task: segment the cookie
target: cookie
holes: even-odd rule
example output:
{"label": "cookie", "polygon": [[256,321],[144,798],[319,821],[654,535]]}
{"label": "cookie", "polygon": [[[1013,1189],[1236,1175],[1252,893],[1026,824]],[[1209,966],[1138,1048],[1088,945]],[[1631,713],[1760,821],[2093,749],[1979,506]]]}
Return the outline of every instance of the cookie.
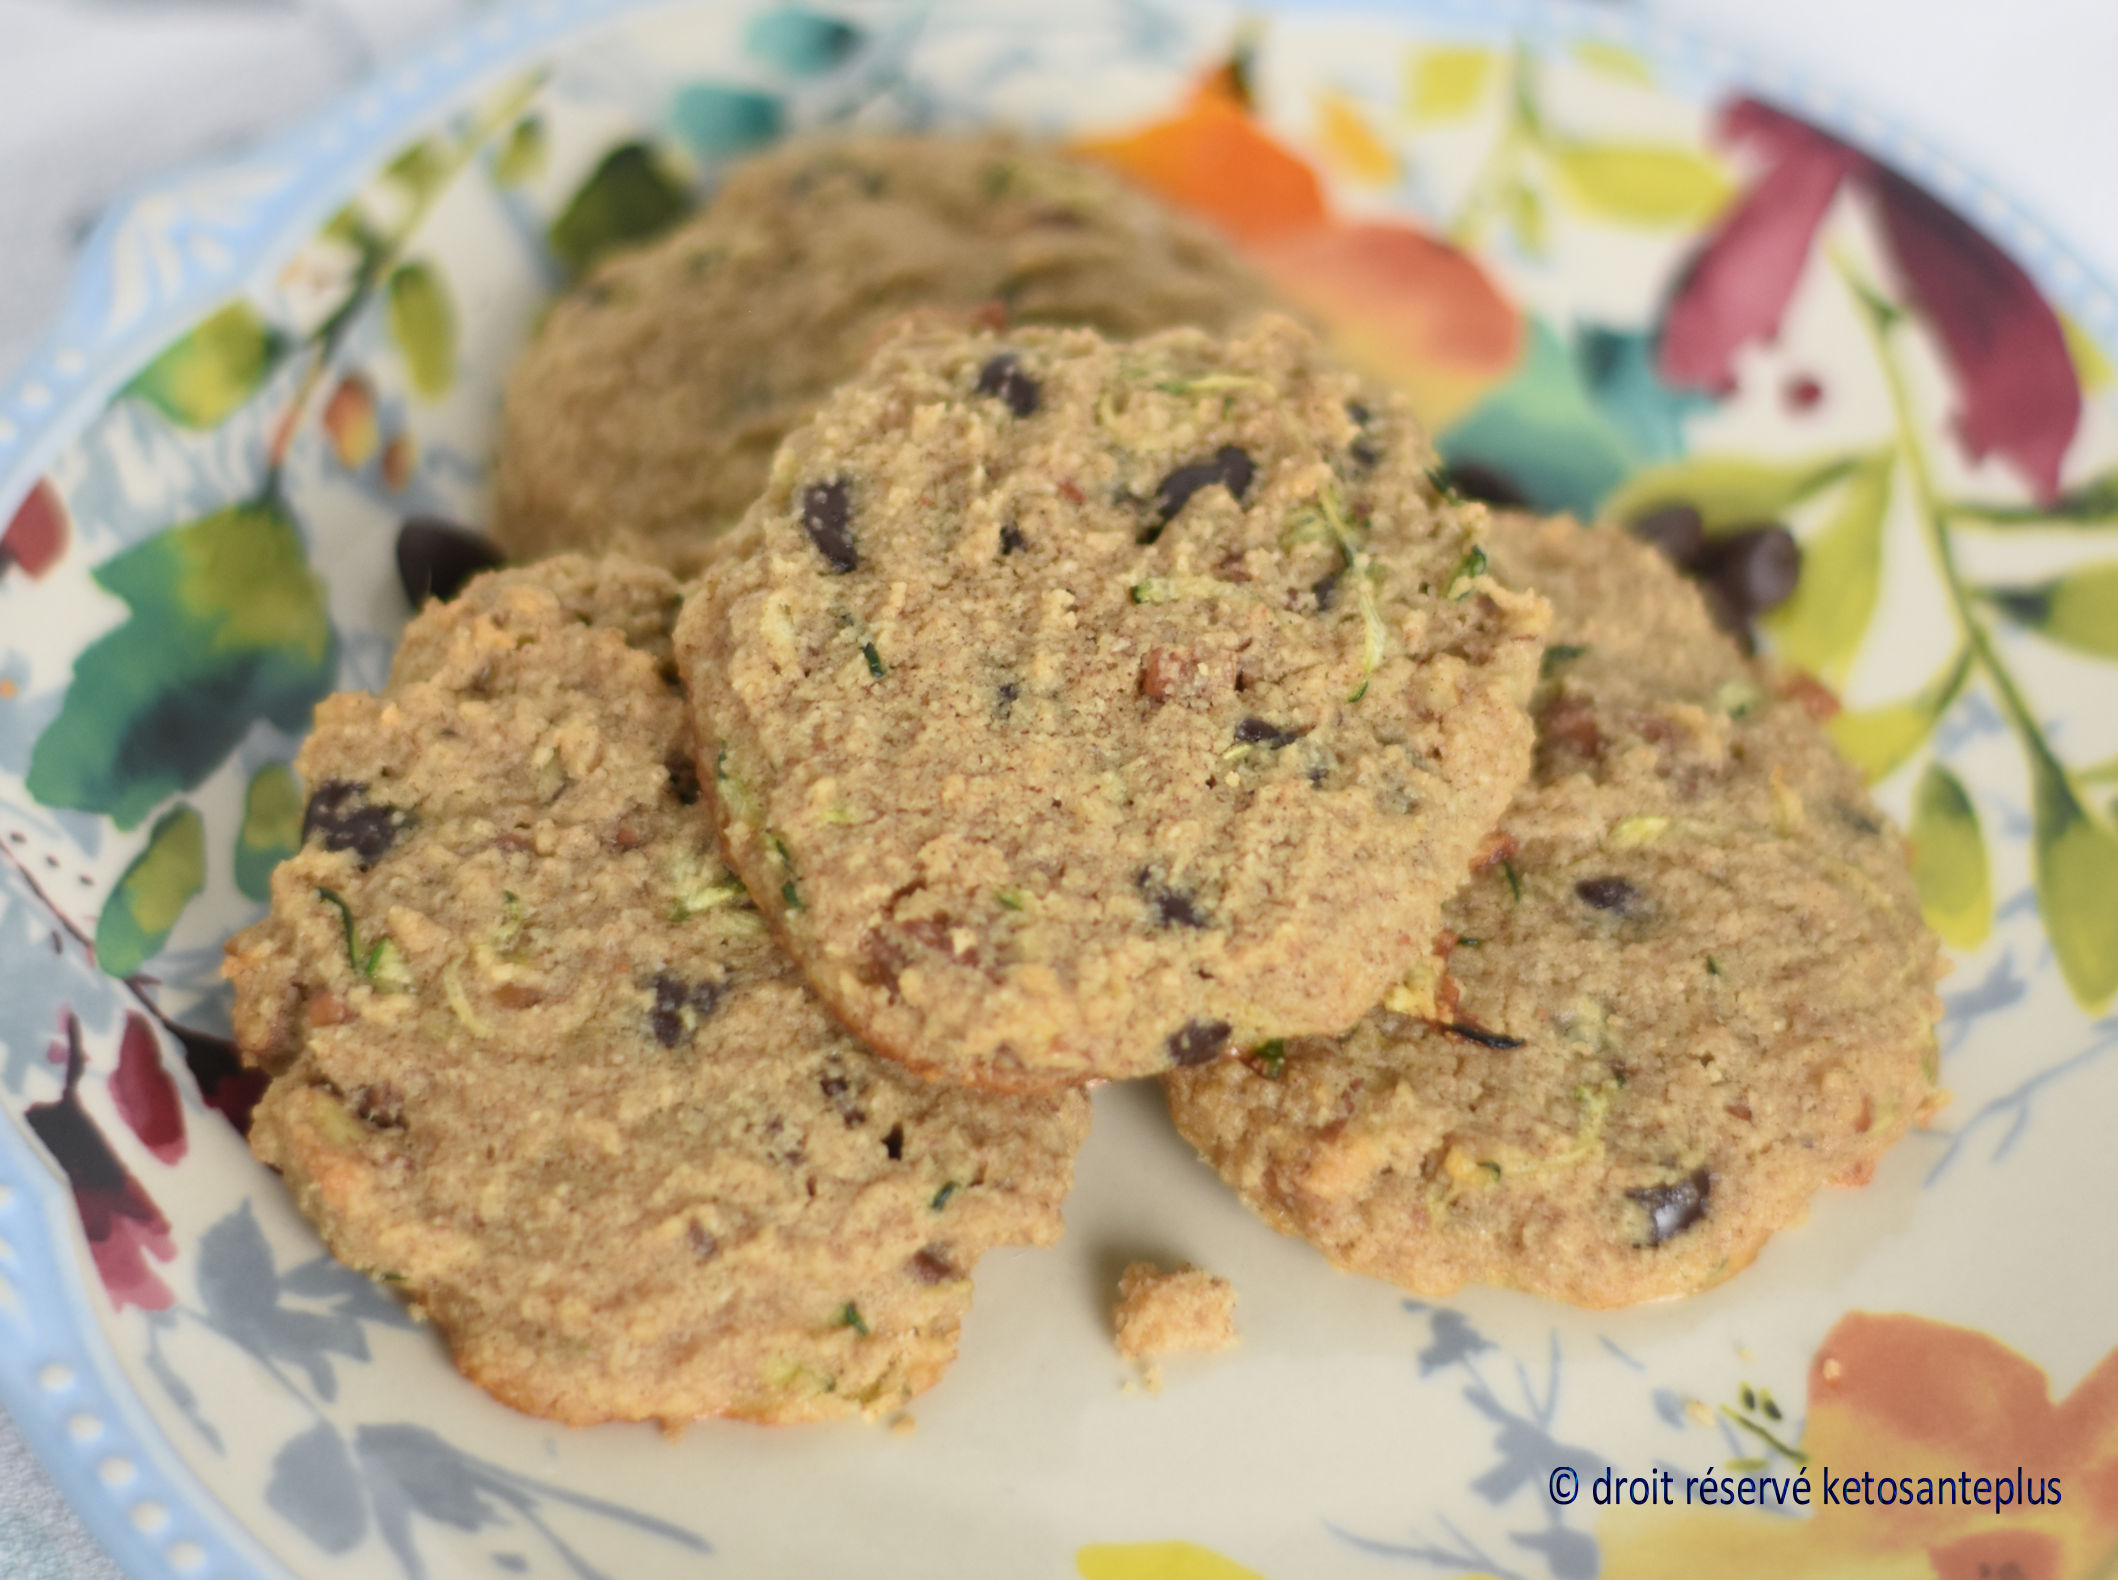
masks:
{"label": "cookie", "polygon": [[1342,1040],[1289,1041],[1242,1063],[1173,1074],[1165,1083],[1176,1126],[1271,1225],[1315,1242],[1337,1265],[1439,1296],[1470,1282],[1506,1285],[1603,1308],[1701,1290],[1745,1266],[1773,1232],[1801,1220],[1819,1186],[1860,1180],[1933,1101],[1938,946],[1922,924],[1904,845],[1807,713],[1712,625],[1696,590],[1651,549],[1614,530],[1502,517],[1493,527],[1492,561],[1505,579],[1549,596],[1555,623],[1537,701],[1538,761],[1473,880],[1447,907],[1439,955]]}
{"label": "cookie", "polygon": [[1186,329],[1120,345],[1083,330],[972,334],[912,326],[782,448],[770,487],[743,524],[754,550],[710,569],[685,607],[677,642],[730,861],[826,1002],[870,1046],[925,1073],[1005,1090],[1040,1090],[1197,1064],[1265,1038],[1348,1029],[1428,945],[1445,899],[1526,770],[1544,605],[1482,575],[1481,507],[1456,508],[1432,484],[1425,441],[1398,399],[1365,393],[1292,321],[1270,317],[1232,343]]}
{"label": "cookie", "polygon": [[456,603],[431,605],[412,622],[386,692],[327,699],[297,764],[311,790],[302,849],[275,872],[271,915],[230,942],[237,1036],[246,1058],[274,1074],[251,1137],[339,1258],[388,1282],[438,1325],[467,1376],[519,1409],[570,1423],[725,1414],[780,1422],[893,1408],[937,1380],[952,1357],[978,1256],[991,1245],[1051,1242],[1089,1113],[1080,1095],[1014,1100],[924,1084],[864,1053],[822,1010],[717,859],[698,799],[668,655],[676,585],[649,567],[566,558],[478,579]]}
{"label": "cookie", "polygon": [[735,169],[700,217],[649,248],[606,265],[559,302],[509,380],[493,531],[513,558],[618,546],[692,575],[706,543],[763,492],[774,447],[838,384],[855,373],[885,325],[910,308],[986,309],[1023,322],[1087,325],[1124,338],[1179,324],[1226,328],[1267,305],[1267,291],[1216,235],[1099,168],[996,137],[876,137],[787,145]]}
{"label": "cookie", "polygon": [[1114,1343],[1119,1354],[1129,1359],[1152,1359],[1176,1353],[1226,1350],[1238,1343],[1234,1317],[1235,1292],[1227,1280],[1183,1262],[1168,1272],[1149,1261],[1134,1261],[1121,1274],[1113,1316]]}

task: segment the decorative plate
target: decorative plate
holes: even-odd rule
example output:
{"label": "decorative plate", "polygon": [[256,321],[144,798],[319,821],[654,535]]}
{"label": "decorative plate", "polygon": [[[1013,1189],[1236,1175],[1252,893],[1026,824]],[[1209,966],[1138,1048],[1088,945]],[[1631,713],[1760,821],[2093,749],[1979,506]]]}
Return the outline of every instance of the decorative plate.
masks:
{"label": "decorative plate", "polygon": [[[169,184],[104,225],[69,313],[0,412],[0,1396],[93,1528],[135,1576],[1032,1575],[1144,1580],[1410,1575],[2102,1575],[2118,1564],[2118,1147],[2118,830],[2117,299],[2002,197],[1831,95],[1608,10],[1425,0],[1359,15],[1289,6],[1260,18],[1189,0],[546,2],[493,18],[265,152]],[[1957,952],[1941,1046],[1953,1101],[1861,1190],[1835,1192],[1730,1284],[1684,1303],[1598,1315],[1486,1290],[1435,1306],[1344,1274],[1253,1220],[1170,1132],[1149,1086],[1103,1091],[1061,1249],[989,1260],[959,1365],[901,1433],[858,1427],[557,1430],[488,1401],[387,1295],[329,1260],[238,1134],[255,1086],[230,1055],[217,959],[299,832],[290,756],[319,697],[379,682],[405,611],[391,559],[403,517],[479,518],[502,378],[547,296],[596,251],[666,223],[732,158],[801,126],[987,123],[1063,134],[1221,224],[1360,358],[1412,392],[1457,471],[1545,506],[1621,519],[1684,502],[1714,527],[1777,519],[1804,543],[1806,575],[1766,631],[1911,833],[1928,917]],[[1134,1253],[1185,1258],[1231,1276],[1241,1296],[1242,1349],[1132,1389],[1105,1332],[1113,1272]]]}

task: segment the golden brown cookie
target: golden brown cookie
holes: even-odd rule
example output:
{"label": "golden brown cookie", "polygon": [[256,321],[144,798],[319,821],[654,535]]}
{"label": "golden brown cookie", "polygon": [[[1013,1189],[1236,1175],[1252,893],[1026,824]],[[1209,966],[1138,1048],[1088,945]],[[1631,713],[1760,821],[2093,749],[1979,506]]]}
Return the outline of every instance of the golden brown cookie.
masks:
{"label": "golden brown cookie", "polygon": [[1268,1223],[1318,1244],[1336,1264],[1436,1296],[1470,1281],[1508,1285],[1595,1307],[1695,1292],[1744,1267],[1773,1232],[1801,1220],[1819,1186],[1861,1179],[1932,1101],[1938,946],[1923,926],[1903,844],[1811,718],[1713,627],[1694,588],[1652,550],[1617,531],[1515,517],[1495,521],[1490,553],[1501,576],[1550,597],[1555,623],[1537,700],[1538,762],[1470,884],[1446,909],[1440,955],[1342,1040],[1288,1041],[1235,1063],[1170,1075],[1165,1084],[1177,1126]]}
{"label": "golden brown cookie", "polygon": [[790,144],[735,169],[699,218],[646,249],[608,264],[561,300],[509,380],[493,532],[513,558],[620,546],[688,576],[698,568],[705,545],[764,490],[773,449],[836,385],[854,374],[886,325],[909,309],[988,310],[1020,322],[1088,325],[1124,338],[1179,324],[1230,327],[1266,305],[1267,292],[1217,236],[1102,169],[997,137],[874,136]]}
{"label": "golden brown cookie", "polygon": [[1483,575],[1479,509],[1451,506],[1429,481],[1427,445],[1399,400],[1366,394],[1292,321],[1270,317],[1231,343],[1188,329],[1116,345],[1088,331],[1027,330],[1003,337],[916,326],[898,337],[785,446],[744,528],[755,548],[708,571],[679,623],[679,658],[701,727],[702,775],[716,784],[725,853],[827,1004],[874,1049],[935,1076],[1030,1091],[1196,1064],[1269,1037],[1346,1030],[1424,949],[1475,848],[1525,774],[1544,605]]}
{"label": "golden brown cookie", "polygon": [[275,872],[272,914],[229,945],[243,1054],[276,1076],[257,1111],[251,1138],[341,1259],[391,1283],[437,1323],[465,1374],[520,1409],[570,1422],[727,1414],[775,1422],[890,1409],[936,1381],[953,1355],[976,1260],[991,1245],[1051,1242],[1089,1112],[1079,1094],[1016,1101],[922,1083],[855,1046],[808,991],[716,855],[690,770],[686,722],[668,659],[676,584],[649,567],[566,558],[480,578],[453,604],[430,604],[409,628],[388,690],[329,698],[297,763],[311,790],[303,848]]}

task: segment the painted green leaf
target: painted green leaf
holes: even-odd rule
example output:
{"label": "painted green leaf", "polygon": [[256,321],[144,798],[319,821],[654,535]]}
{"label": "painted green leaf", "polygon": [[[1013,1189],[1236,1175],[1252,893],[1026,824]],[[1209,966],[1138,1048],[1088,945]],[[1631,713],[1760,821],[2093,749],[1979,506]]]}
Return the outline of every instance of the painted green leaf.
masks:
{"label": "painted green leaf", "polygon": [[1530,320],[1525,355],[1514,375],[1437,440],[1449,467],[1483,467],[1508,479],[1540,510],[1569,510],[1585,519],[1592,517],[1605,494],[1624,478],[1633,462],[1624,436],[1591,395],[1576,359],[1545,320]]}
{"label": "painted green leaf", "polygon": [[745,48],[753,57],[791,76],[815,76],[828,72],[846,61],[858,48],[863,37],[861,30],[843,20],[796,8],[763,12],[752,21],[745,35]]}
{"label": "painted green leaf", "polygon": [[1786,661],[1840,685],[1864,637],[1877,602],[1881,584],[1883,527],[1890,501],[1894,458],[1886,453],[1863,462],[1848,479],[1826,525],[1803,543],[1803,571],[1794,597],[1764,620]]}
{"label": "painted green leaf", "polygon": [[1646,86],[1653,86],[1655,79],[1652,67],[1640,55],[1607,40],[1584,39],[1574,42],[1569,51],[1580,62],[1609,75]]}
{"label": "painted green leaf", "polygon": [[253,900],[269,900],[271,874],[278,863],[294,853],[301,843],[304,802],[300,787],[288,763],[274,762],[263,765],[252,777],[246,790],[244,814],[235,849],[234,874],[238,890]]}
{"label": "painted green leaf", "polygon": [[1622,144],[1560,143],[1548,151],[1564,192],[1579,206],[1604,219],[1638,227],[1703,226],[1721,212],[1733,189],[1721,167],[1708,157],[1683,149]]}
{"label": "painted green leaf", "polygon": [[1988,857],[1977,813],[1958,778],[1939,762],[1929,764],[1915,792],[1910,835],[1914,850],[1913,867],[1927,924],[1946,942],[1960,949],[1974,948],[1986,939],[1992,923],[1992,900]]}
{"label": "painted green leaf", "polygon": [[1460,118],[1473,112],[1494,76],[1499,61],[1493,51],[1473,47],[1437,47],[1417,51],[1411,59],[1406,76],[1406,111],[1417,120],[1438,121]]}
{"label": "painted green leaf", "polygon": [[2077,569],[2049,582],[2024,587],[1981,589],[1980,595],[2003,611],[2011,619],[2058,644],[2101,658],[2118,658],[2118,561],[2104,561]]}
{"label": "painted green leaf", "polygon": [[171,810],[157,822],[143,851],[129,866],[100,913],[95,938],[96,962],[105,973],[118,978],[131,976],[163,946],[187,904],[203,889],[205,871],[204,827],[198,812],[185,803]]}
{"label": "painted green leaf", "polygon": [[216,311],[166,348],[126,386],[123,393],[150,403],[176,424],[195,429],[214,428],[241,407],[260,387],[289,346],[285,337],[269,326],[247,302],[234,301]]}
{"label": "painted green leaf", "polygon": [[1633,521],[1667,505],[1688,504],[1699,511],[1709,532],[1780,519],[1794,506],[1855,469],[1863,458],[1854,454],[1790,462],[1771,462],[1739,457],[1715,455],[1682,460],[1647,469],[1633,476],[1604,503],[1603,514],[1618,521]]}
{"label": "painted green leaf", "polygon": [[1954,501],[1945,508],[1951,517],[1989,525],[2096,527],[2118,525],[2118,468],[2097,475],[2068,490],[2050,503],[2038,505],[2005,505],[1966,501]]}
{"label": "painted green leaf", "polygon": [[578,276],[613,248],[646,240],[675,222],[686,210],[689,201],[683,184],[667,170],[660,156],[642,142],[628,142],[610,151],[575,193],[549,230],[551,249],[571,274]]}
{"label": "painted green leaf", "polygon": [[227,508],[127,548],[94,570],[94,580],[129,606],[130,616],[79,654],[63,705],[34,746],[26,782],[31,795],[45,804],[107,815],[128,830],[171,795],[192,788],[214,771],[254,722],[262,718],[287,731],[306,730],[314,704],[332,688],[338,649],[322,585],[309,566],[298,529],[278,503],[251,503]]}
{"label": "painted green leaf", "polygon": [[1263,1580],[1257,1572],[1201,1545],[1184,1541],[1151,1541],[1147,1542],[1089,1544],[1076,1550],[1076,1568],[1083,1580]]}
{"label": "painted green leaf", "polygon": [[678,90],[671,108],[671,129],[701,159],[720,159],[759,148],[780,138],[783,125],[782,103],[777,97],[755,91],[695,82]]}
{"label": "painted green leaf", "polygon": [[2034,871],[2043,920],[2063,975],[2076,999],[2092,1014],[2101,1014],[2118,991],[2118,836],[2088,816],[2060,764],[2040,738],[2026,740],[2032,773],[2034,806]]}
{"label": "painted green leaf", "polygon": [[1871,782],[1885,778],[1915,754],[1959,692],[1969,669],[1970,651],[1965,647],[1914,697],[1870,709],[1840,711],[1825,727],[1840,751]]}
{"label": "painted green leaf", "polygon": [[1526,183],[1516,182],[1509,187],[1505,201],[1508,220],[1518,248],[1527,258],[1544,258],[1547,248],[1547,229],[1543,203],[1536,191]]}
{"label": "painted green leaf", "polygon": [[404,187],[415,203],[423,203],[434,195],[453,173],[454,164],[445,148],[434,139],[423,139],[408,146],[385,167],[384,175]]}
{"label": "painted green leaf", "polygon": [[542,118],[531,114],[517,121],[493,156],[493,178],[503,186],[518,186],[534,180],[544,171],[548,155],[548,139]]}
{"label": "painted green leaf", "polygon": [[414,391],[429,399],[446,397],[456,379],[458,350],[458,324],[448,288],[440,274],[426,263],[414,260],[400,266],[391,274],[387,288],[387,322],[390,333],[404,359]]}

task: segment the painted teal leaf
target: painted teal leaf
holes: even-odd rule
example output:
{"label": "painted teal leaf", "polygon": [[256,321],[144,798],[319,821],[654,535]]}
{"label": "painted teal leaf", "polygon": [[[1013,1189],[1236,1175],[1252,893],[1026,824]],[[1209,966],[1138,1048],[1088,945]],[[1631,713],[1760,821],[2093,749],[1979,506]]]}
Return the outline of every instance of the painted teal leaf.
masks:
{"label": "painted teal leaf", "polygon": [[1683,422],[1692,414],[1717,404],[1711,395],[1664,381],[1656,364],[1653,334],[1585,324],[1576,331],[1575,354],[1583,381],[1599,409],[1620,433],[1628,447],[1641,462],[1661,462],[1682,454],[1685,444]]}
{"label": "painted teal leaf", "polygon": [[234,874],[238,890],[255,901],[270,899],[270,876],[278,863],[294,853],[300,846],[304,805],[301,789],[288,763],[271,761],[255,772],[246,790],[244,814],[235,849]]}
{"label": "painted teal leaf", "polygon": [[703,159],[720,159],[759,148],[780,138],[783,126],[782,104],[776,97],[751,90],[694,82],[677,91],[671,112],[671,127],[690,149]]}
{"label": "painted teal leaf", "polygon": [[629,142],[612,149],[578,189],[549,230],[551,250],[572,275],[579,276],[613,248],[646,240],[677,221],[690,204],[683,183],[668,171],[661,157],[643,142]]}
{"label": "painted teal leaf", "polygon": [[1925,919],[1937,935],[1954,947],[1971,950],[1986,940],[1992,921],[1992,901],[1988,855],[1976,811],[1960,780],[1939,762],[1929,764],[1915,793],[1910,834],[1913,850],[1913,866]]}
{"label": "painted teal leaf", "polygon": [[1481,467],[1507,478],[1536,508],[1591,517],[1604,496],[1624,479],[1633,463],[1622,435],[1590,396],[1574,358],[1547,322],[1532,319],[1524,358],[1514,376],[1439,438],[1439,449],[1450,468]]}
{"label": "painted teal leaf", "polygon": [[2092,819],[2081,803],[2065,771],[2041,738],[2031,735],[2026,742],[2032,772],[2035,846],[2033,867],[2044,924],[2063,975],[2076,999],[2092,1014],[2101,1014],[2118,992],[2118,835]]}
{"label": "painted teal leaf", "polygon": [[215,428],[244,404],[262,384],[288,348],[287,338],[269,326],[248,303],[236,300],[207,317],[166,348],[123,389],[124,394],[151,404],[176,424],[193,429]]}
{"label": "painted teal leaf", "polygon": [[843,63],[858,49],[863,36],[860,29],[842,20],[802,9],[781,9],[760,14],[750,24],[744,44],[750,55],[791,76],[815,76],[828,72]]}
{"label": "painted teal leaf", "polygon": [[306,730],[314,704],[332,688],[338,652],[322,585],[309,566],[298,528],[277,502],[232,506],[127,548],[94,570],[95,581],[130,606],[130,617],[79,654],[64,704],[33,747],[26,783],[31,795],[46,805],[108,815],[120,829],[131,829],[171,795],[195,787],[217,768],[252,725],[262,718],[287,731]]}
{"label": "painted teal leaf", "polygon": [[387,287],[386,317],[390,334],[405,362],[414,391],[429,399],[445,398],[456,380],[458,353],[458,329],[456,313],[447,285],[439,273],[426,263],[414,259],[392,272]]}
{"label": "painted teal leaf", "polygon": [[105,973],[120,978],[132,976],[163,946],[187,904],[202,890],[205,875],[204,828],[199,813],[183,803],[158,820],[143,851],[129,866],[99,915],[95,939],[96,961]]}

